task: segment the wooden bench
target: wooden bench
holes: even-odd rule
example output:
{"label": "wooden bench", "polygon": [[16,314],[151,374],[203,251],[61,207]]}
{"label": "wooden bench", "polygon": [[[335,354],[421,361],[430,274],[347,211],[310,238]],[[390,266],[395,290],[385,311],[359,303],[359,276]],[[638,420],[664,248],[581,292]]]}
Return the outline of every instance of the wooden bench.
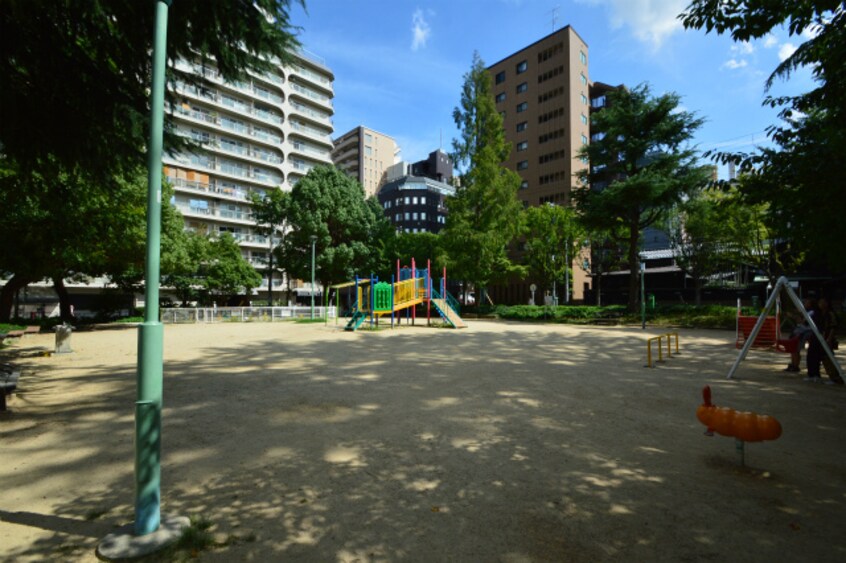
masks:
{"label": "wooden bench", "polygon": [[607,313],[601,316],[597,316],[590,320],[591,324],[602,325],[618,325],[623,316],[623,313],[619,313],[610,312],[612,313]]}
{"label": "wooden bench", "polygon": [[9,364],[2,364],[0,367],[0,411],[7,411],[6,396],[11,394],[17,388],[17,384],[20,376],[20,370],[16,370]]}
{"label": "wooden bench", "polygon": [[41,327],[37,325],[29,325],[23,330],[24,334],[37,334],[41,331]]}

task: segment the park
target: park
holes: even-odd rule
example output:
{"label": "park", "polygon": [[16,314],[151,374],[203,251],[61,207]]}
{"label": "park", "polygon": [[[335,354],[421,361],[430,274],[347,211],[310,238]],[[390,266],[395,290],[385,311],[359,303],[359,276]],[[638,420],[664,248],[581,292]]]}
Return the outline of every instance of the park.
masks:
{"label": "park", "polygon": [[[214,540],[194,555],[201,561],[634,561],[775,560],[842,561],[846,556],[846,539],[840,531],[846,485],[846,441],[842,429],[845,395],[842,387],[804,383],[799,375],[782,372],[782,354],[752,350],[732,380],[725,376],[738,354],[731,331],[679,329],[680,351],[646,368],[646,340],[667,331],[655,327],[587,326],[471,320],[464,331],[405,325],[373,331],[344,332],[344,323],[232,323],[169,325],[165,326],[162,461],[162,512],[205,520]],[[2,360],[22,367],[20,384],[0,422],[0,536],[3,561],[96,560],[95,547],[104,536],[132,520],[136,330],[113,328],[73,333],[73,353],[53,354],[53,334],[26,335],[1,351]],[[704,385],[710,385],[715,404],[774,416],[784,428],[779,440],[747,444],[744,466],[739,463],[733,438],[706,435],[696,416]]]}

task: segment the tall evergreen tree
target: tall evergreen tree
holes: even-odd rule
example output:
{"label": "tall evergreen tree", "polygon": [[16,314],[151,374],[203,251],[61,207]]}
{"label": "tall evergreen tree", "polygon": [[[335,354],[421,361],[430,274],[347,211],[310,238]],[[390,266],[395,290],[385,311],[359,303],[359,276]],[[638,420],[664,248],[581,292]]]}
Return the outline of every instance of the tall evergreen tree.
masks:
{"label": "tall evergreen tree", "polygon": [[639,244],[642,230],[654,224],[685,195],[706,184],[708,180],[707,170],[697,165],[694,151],[685,146],[703,121],[691,113],[679,110],[680,97],[675,92],[652,98],[648,85],[640,85],[632,89],[619,89],[609,94],[607,106],[594,115],[592,125],[605,135],[580,149],[580,157],[589,159],[591,165],[578,173],[583,186],[575,190],[573,195],[582,219],[587,229],[622,234],[628,249],[627,261],[630,270],[628,294],[628,305],[631,312],[637,309],[639,277]]}
{"label": "tall evergreen tree", "polygon": [[468,281],[482,291],[491,281],[505,278],[509,273],[521,269],[510,261],[507,247],[519,232],[519,220],[522,207],[516,195],[520,184],[520,176],[502,165],[511,152],[511,144],[505,141],[502,119],[496,109],[491,87],[491,78],[478,53],[474,53],[471,70],[465,74],[460,104],[452,113],[461,136],[453,141],[453,159],[462,176],[455,196],[447,200],[449,212],[443,236],[454,277]]}

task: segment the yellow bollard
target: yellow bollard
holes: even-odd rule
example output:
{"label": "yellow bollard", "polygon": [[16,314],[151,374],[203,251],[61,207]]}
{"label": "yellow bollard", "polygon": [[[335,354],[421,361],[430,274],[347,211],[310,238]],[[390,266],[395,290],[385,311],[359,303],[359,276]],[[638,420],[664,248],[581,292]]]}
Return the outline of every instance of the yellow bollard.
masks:
{"label": "yellow bollard", "polygon": [[652,341],[658,340],[657,351],[658,349],[658,361],[663,361],[662,350],[662,344],[661,339],[666,335],[658,335],[660,336],[651,337],[647,339],[647,367],[653,367],[651,348]]}

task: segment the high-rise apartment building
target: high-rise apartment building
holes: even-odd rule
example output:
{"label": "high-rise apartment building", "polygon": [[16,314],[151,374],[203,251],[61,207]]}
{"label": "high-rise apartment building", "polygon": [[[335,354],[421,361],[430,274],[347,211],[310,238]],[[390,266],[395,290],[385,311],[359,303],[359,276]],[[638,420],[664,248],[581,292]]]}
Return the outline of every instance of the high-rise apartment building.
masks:
{"label": "high-rise apartment building", "polygon": [[[578,182],[574,174],[588,164],[576,156],[579,148],[590,142],[590,97],[589,52],[587,45],[571,26],[566,26],[488,67],[497,109],[502,114],[506,138],[512,145],[512,151],[505,165],[519,174],[522,181],[518,196],[525,206],[535,206],[544,204],[569,205],[571,191]],[[573,299],[580,300],[590,280],[581,268],[577,266],[570,269],[573,275]],[[513,301],[514,288],[508,288],[508,299]],[[581,257],[570,257],[575,264]]]}
{"label": "high-rise apartment building", "polygon": [[363,126],[359,126],[335,139],[332,154],[332,160],[337,167],[360,182],[368,197],[376,194],[387,181],[387,169],[396,162],[400,150],[394,139],[389,136]]}
{"label": "high-rise apartment building", "polygon": [[[205,61],[178,60],[177,66],[203,79],[196,84],[177,82],[176,92],[181,100],[169,113],[168,118],[176,132],[199,143],[199,150],[164,156],[165,174],[175,190],[173,202],[183,215],[188,229],[213,235],[228,232],[238,241],[243,255],[260,271],[267,268],[269,239],[255,231],[249,199],[251,193],[262,194],[275,189],[288,190],[315,165],[331,164],[333,99],[333,73],[322,60],[304,52],[294,53],[294,62],[264,75],[251,74],[241,82],[233,83],[224,82],[216,68]],[[280,288],[284,282],[281,275],[274,274],[274,288]]]}

